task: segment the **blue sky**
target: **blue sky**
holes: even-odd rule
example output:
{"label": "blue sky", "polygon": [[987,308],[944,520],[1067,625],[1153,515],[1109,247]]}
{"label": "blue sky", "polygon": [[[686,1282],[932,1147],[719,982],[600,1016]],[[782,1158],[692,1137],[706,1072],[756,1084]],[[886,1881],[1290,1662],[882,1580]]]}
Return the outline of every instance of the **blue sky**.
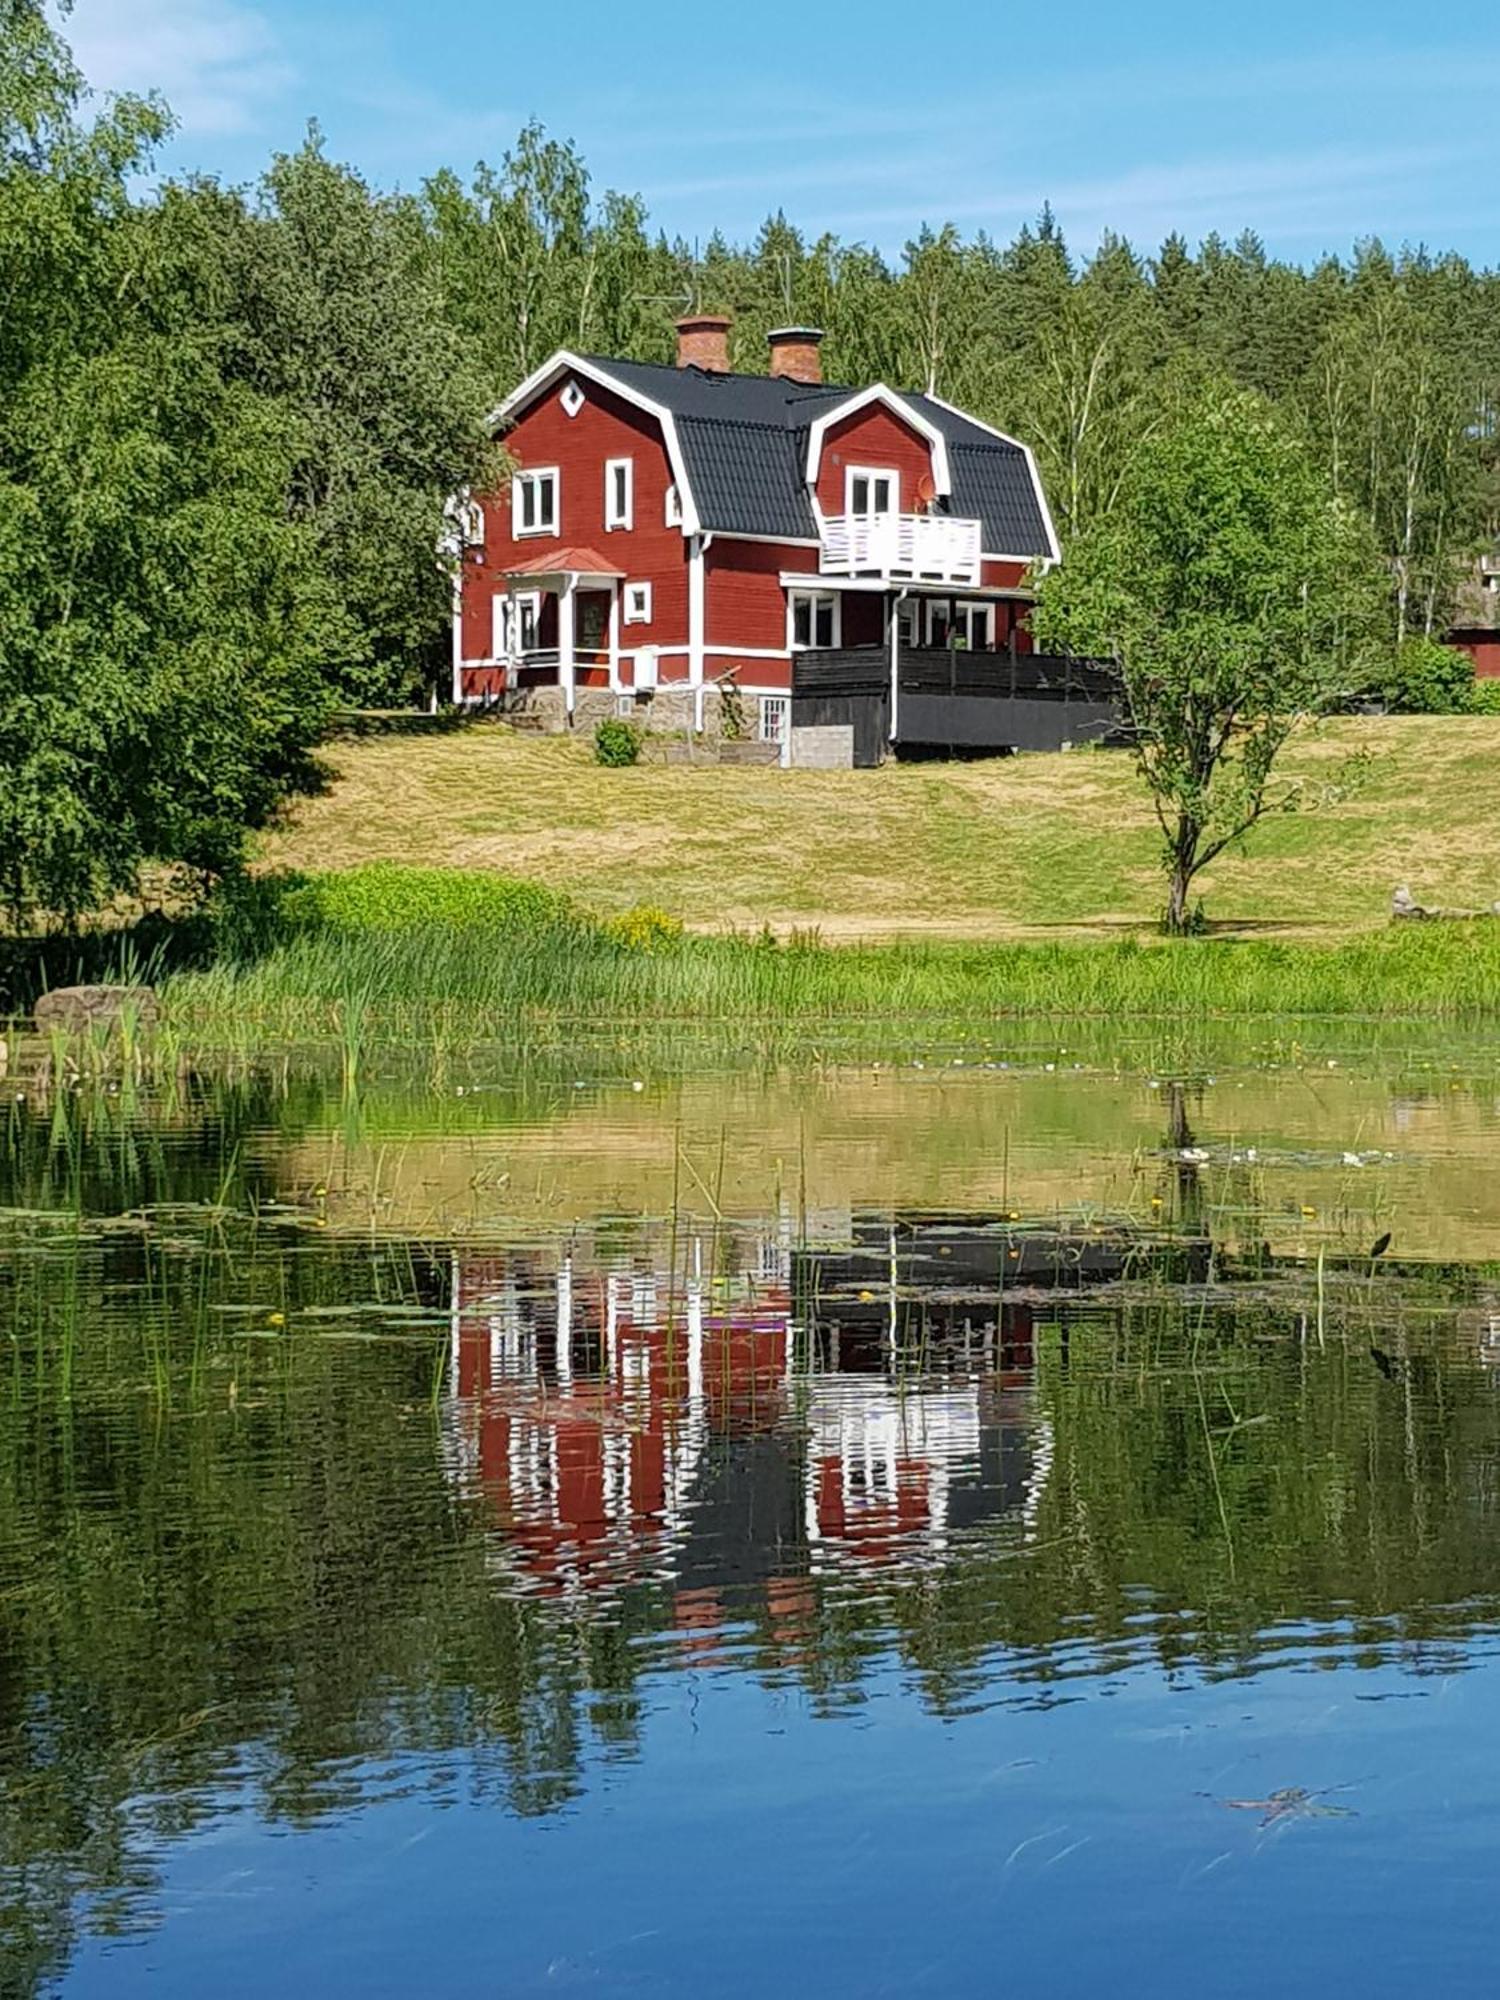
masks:
{"label": "blue sky", "polygon": [[78,0],[65,28],[96,87],[164,90],[181,122],[164,164],[246,179],[317,116],[333,151],[385,185],[413,186],[436,167],[497,159],[528,116],[580,145],[597,185],[641,192],[656,223],[687,236],[747,235],[778,205],[798,224],[895,249],[926,219],[1008,236],[1048,198],[1080,251],[1111,227],[1150,249],[1174,223],[1192,237],[1256,227],[1274,252],[1304,260],[1366,234],[1460,249],[1480,263],[1500,263],[1500,43],[1493,6],[1353,0],[1259,0],[1253,5],[1055,0],[1050,5],[870,0],[863,6],[670,4],[665,0],[472,0],[458,6],[399,0]]}

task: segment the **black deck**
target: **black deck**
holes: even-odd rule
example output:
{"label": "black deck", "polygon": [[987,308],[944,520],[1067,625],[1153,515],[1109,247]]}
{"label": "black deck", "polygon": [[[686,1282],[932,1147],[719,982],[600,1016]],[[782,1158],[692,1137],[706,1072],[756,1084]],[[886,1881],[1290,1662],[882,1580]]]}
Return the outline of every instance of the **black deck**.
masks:
{"label": "black deck", "polygon": [[1055,750],[1067,745],[1124,740],[1124,708],[1119,674],[1112,664],[1053,655],[902,647],[897,657],[896,726],[892,732],[890,656],[885,647],[805,651],[793,657],[793,727],[845,723],[854,729],[854,761],[859,767],[877,763],[890,751],[975,753],[1010,750]]}

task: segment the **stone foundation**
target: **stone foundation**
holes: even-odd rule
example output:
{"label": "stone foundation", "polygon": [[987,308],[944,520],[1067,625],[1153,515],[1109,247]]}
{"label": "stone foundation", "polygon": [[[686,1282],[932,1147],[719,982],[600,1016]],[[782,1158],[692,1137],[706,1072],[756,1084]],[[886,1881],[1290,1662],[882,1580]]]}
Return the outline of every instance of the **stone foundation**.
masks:
{"label": "stone foundation", "polygon": [[[694,689],[675,684],[640,697],[596,687],[579,687],[575,692],[572,731],[590,734],[600,721],[620,714],[651,736],[698,735],[700,741],[717,743],[722,736],[723,704],[719,688],[709,685],[702,689],[702,731],[695,732],[697,705]],[[563,690],[555,685],[514,689],[493,702],[492,711],[517,728],[548,733],[562,733],[569,727]],[[745,702],[747,725],[753,726],[754,700]]]}
{"label": "stone foundation", "polygon": [[852,769],[854,764],[854,730],[852,724],[794,725],[790,731],[789,762],[793,768],[821,770]]}

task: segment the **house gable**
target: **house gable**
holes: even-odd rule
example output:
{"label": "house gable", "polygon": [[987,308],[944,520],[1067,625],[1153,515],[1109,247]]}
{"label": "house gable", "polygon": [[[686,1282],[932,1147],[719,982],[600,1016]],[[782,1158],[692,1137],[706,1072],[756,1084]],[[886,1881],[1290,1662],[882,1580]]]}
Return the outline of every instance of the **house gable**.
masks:
{"label": "house gable", "polygon": [[[557,533],[516,535],[509,486],[483,502],[483,541],[470,559],[464,596],[464,654],[470,658],[488,657],[492,643],[494,594],[506,591],[506,574],[521,564],[534,569],[550,554],[583,547],[596,550],[631,583],[649,584],[649,615],[621,627],[622,646],[686,647],[688,640],[688,548],[680,522],[668,519],[667,492],[675,483],[659,420],[610,386],[563,370],[510,421],[505,442],[519,473],[554,468],[558,479]],[[613,460],[629,462],[630,527],[611,525],[606,503],[607,468]],[[583,391],[581,402],[568,392],[575,386]]]}
{"label": "house gable", "polygon": [[924,487],[930,492],[939,491],[932,441],[883,400],[868,401],[848,415],[831,417],[815,442],[809,441],[809,464],[817,453],[814,493],[824,516],[847,512],[848,475],[851,467],[891,471],[898,477],[895,512],[920,512]]}

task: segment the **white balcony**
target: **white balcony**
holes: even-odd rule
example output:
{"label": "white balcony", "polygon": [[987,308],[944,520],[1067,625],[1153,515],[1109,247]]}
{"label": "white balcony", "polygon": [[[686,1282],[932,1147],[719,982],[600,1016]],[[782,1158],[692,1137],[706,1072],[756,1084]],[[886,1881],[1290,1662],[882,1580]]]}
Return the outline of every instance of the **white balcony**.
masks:
{"label": "white balcony", "polygon": [[822,536],[822,570],[826,575],[873,576],[887,579],[978,585],[981,571],[981,521],[940,515],[882,514],[826,516]]}

